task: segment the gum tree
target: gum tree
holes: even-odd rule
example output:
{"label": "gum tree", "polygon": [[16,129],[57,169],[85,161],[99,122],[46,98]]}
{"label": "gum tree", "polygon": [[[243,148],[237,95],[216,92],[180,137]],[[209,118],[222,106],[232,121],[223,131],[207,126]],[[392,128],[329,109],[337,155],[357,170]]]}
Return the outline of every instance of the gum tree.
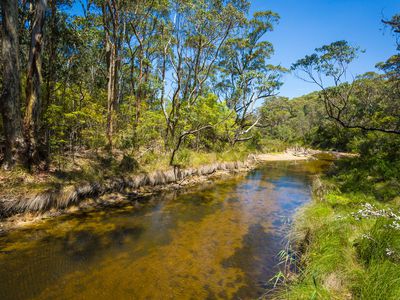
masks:
{"label": "gum tree", "polygon": [[374,131],[395,134],[400,134],[400,123],[399,119],[400,107],[396,98],[385,92],[387,85],[384,78],[368,74],[364,76],[356,78],[349,76],[348,67],[360,53],[360,49],[352,46],[346,41],[338,41],[315,49],[315,53],[307,56],[292,65],[292,70],[295,71],[297,76],[305,81],[317,85],[321,90],[321,98],[324,104],[327,115],[343,127],[350,129],[360,129],[366,131]]}
{"label": "gum tree", "polygon": [[42,120],[42,93],[41,89],[42,81],[42,62],[43,40],[43,30],[45,22],[45,18],[47,5],[47,0],[36,0],[33,9],[33,17],[31,23],[31,38],[28,63],[27,68],[26,95],[26,100],[27,104],[24,119],[24,129],[26,144],[26,154],[28,166],[39,164],[43,157],[43,153],[40,153],[41,142],[40,129],[40,124]]}
{"label": "gum tree", "polygon": [[1,110],[5,140],[4,160],[3,169],[10,169],[16,164],[22,164],[24,161],[24,153],[25,145],[22,128],[21,107],[20,69],[19,50],[18,21],[18,1],[12,0],[1,0],[2,32],[1,46],[2,54],[1,60],[3,81],[3,88],[1,92]]}
{"label": "gum tree", "polygon": [[[184,139],[188,136],[210,128],[216,124],[205,123],[192,128],[191,110],[197,103],[200,97],[206,95],[210,79],[213,73],[222,48],[240,23],[244,21],[244,13],[248,7],[247,1],[233,1],[204,0],[200,1],[176,1],[173,5],[171,15],[172,30],[171,34],[170,51],[168,51],[168,59],[171,66],[171,76],[172,84],[170,102],[161,104],[165,117],[167,128],[165,140],[172,153],[170,164],[174,164],[174,158]],[[182,121],[185,114],[185,122]]]}
{"label": "gum tree", "polygon": [[263,40],[266,33],[272,31],[279,18],[277,14],[270,11],[256,12],[252,19],[244,24],[237,30],[237,34],[228,40],[222,51],[219,63],[219,72],[217,87],[219,91],[220,97],[224,99],[228,107],[234,110],[236,114],[236,119],[230,131],[230,139],[232,144],[251,139],[250,131],[258,124],[259,120],[255,115],[256,103],[274,95],[281,84],[279,80],[281,73],[285,69],[267,63],[274,50],[271,43]]}

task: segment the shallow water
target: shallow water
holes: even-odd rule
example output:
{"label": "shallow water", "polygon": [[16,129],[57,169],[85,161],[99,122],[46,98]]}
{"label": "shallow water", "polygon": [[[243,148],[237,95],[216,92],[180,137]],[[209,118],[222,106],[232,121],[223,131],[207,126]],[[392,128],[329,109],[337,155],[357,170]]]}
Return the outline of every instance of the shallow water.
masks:
{"label": "shallow water", "polygon": [[244,176],[223,181],[187,192],[169,193],[119,208],[83,213],[42,222],[29,229],[15,231],[0,238],[0,299],[205,299],[252,299],[262,295],[269,279],[277,270],[277,254],[283,246],[288,221],[298,207],[310,200],[311,175],[322,172],[327,163],[323,161],[271,163]]}

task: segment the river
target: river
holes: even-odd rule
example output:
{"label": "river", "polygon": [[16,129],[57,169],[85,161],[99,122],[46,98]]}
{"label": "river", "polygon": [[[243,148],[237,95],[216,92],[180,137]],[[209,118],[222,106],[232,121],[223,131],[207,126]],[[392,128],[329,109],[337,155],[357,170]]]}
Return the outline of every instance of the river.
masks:
{"label": "river", "polygon": [[288,222],[298,208],[310,200],[311,196],[310,188],[312,175],[322,172],[327,162],[317,161],[269,163],[243,176],[239,176],[183,192],[171,192],[149,198],[121,207],[75,214],[44,221],[24,229],[13,231],[0,238],[0,299],[231,299],[253,299],[262,295],[270,279],[277,271],[277,254],[284,246]]}

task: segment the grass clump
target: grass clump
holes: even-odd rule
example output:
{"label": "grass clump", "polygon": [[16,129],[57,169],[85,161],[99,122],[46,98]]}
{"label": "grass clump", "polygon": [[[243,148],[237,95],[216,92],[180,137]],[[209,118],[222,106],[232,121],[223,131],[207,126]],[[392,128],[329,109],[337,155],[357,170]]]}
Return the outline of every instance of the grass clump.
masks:
{"label": "grass clump", "polygon": [[[360,174],[355,172],[342,173],[346,169],[342,168],[319,182],[319,188],[313,201],[302,209],[296,216],[292,233],[292,242],[296,244],[299,258],[296,262],[300,271],[295,275],[287,276],[275,294],[275,299],[400,299],[400,212],[398,200],[385,190],[379,191],[374,184],[363,191],[364,187],[371,178],[365,178],[360,185],[355,185],[355,180],[352,174]],[[392,177],[379,181],[383,184],[393,181]],[[324,187],[328,187],[323,194],[320,190]],[[373,177],[380,177],[376,172]]]}

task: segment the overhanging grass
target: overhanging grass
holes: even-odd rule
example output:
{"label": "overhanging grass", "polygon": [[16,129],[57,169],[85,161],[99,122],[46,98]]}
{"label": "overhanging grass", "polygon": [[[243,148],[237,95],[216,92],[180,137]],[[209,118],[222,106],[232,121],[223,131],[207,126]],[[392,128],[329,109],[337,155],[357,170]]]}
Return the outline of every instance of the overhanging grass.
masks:
{"label": "overhanging grass", "polygon": [[384,203],[379,202],[375,198],[360,192],[354,193],[341,193],[337,191],[332,191],[325,194],[319,201],[315,198],[313,202],[306,206],[297,214],[293,231],[293,238],[295,243],[305,246],[300,261],[301,271],[297,276],[279,289],[275,298],[280,299],[400,299],[400,230],[389,227],[393,222],[393,218],[386,216],[377,216],[357,217],[358,212],[364,209],[363,204],[368,203],[372,204],[375,212],[383,209],[388,213],[390,207],[394,212],[398,212],[398,207],[395,200]]}
{"label": "overhanging grass", "polygon": [[[78,153],[73,156],[66,156],[62,158],[63,163],[61,168],[57,165],[52,165],[49,172],[35,173],[30,173],[22,169],[16,169],[10,172],[0,170],[0,185],[2,189],[0,192],[0,196],[6,199],[16,197],[20,195],[34,195],[52,189],[57,189],[61,186],[78,184],[84,182],[102,182],[104,179],[140,173],[150,173],[156,171],[164,171],[171,168],[169,164],[169,153],[159,153],[155,151],[147,151],[143,153],[129,154],[119,151],[114,151],[112,155],[103,151],[92,152],[86,151],[87,152]],[[184,148],[178,153],[177,162],[182,168],[195,168],[204,165],[208,165],[220,162],[226,162],[243,161],[247,159],[249,154],[255,153],[255,150],[250,148],[245,144],[239,144],[234,147],[220,152],[214,152],[196,151]],[[59,161],[58,158],[53,161]]]}

